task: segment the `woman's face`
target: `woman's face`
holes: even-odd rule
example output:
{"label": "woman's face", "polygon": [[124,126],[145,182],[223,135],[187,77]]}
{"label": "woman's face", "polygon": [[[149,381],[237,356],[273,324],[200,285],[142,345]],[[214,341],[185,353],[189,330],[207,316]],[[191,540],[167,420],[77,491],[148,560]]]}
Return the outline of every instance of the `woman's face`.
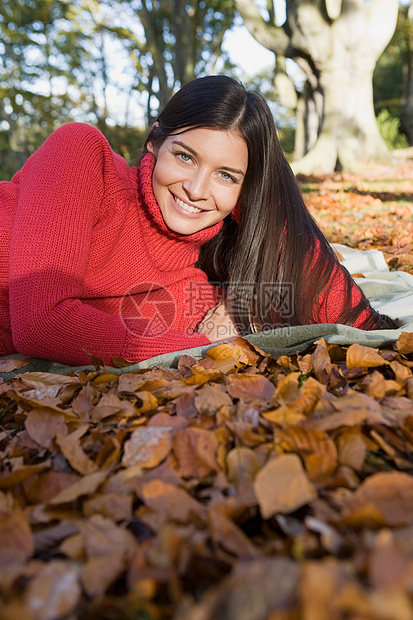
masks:
{"label": "woman's face", "polygon": [[248,166],[248,149],[244,140],[237,132],[216,130],[205,128],[195,128],[168,137],[157,150],[149,143],[147,148],[156,158],[152,181],[154,194],[166,225],[173,231],[185,235],[189,235],[214,225],[228,215],[235,207]]}

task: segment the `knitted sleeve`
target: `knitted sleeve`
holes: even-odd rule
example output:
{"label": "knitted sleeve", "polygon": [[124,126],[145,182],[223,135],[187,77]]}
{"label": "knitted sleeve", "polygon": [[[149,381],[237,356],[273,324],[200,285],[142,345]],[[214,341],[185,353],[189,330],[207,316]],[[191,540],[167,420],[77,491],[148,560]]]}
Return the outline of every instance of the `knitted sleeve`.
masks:
{"label": "knitted sleeve", "polygon": [[[334,324],[338,322],[340,316],[344,310],[349,311],[357,307],[360,302],[364,299],[364,295],[353,281],[351,287],[350,304],[348,304],[347,289],[348,285],[343,270],[344,268],[337,264],[334,267],[330,277],[328,285],[321,294],[318,299],[314,309],[314,318],[316,323],[327,323]],[[360,329],[372,329],[371,324],[373,314],[370,305],[359,313],[354,322],[353,326]]]}
{"label": "knitted sleeve", "polygon": [[17,351],[23,354],[73,364],[89,363],[89,354],[99,356],[108,364],[114,356],[127,356],[133,362],[162,353],[210,343],[201,335],[188,336],[180,332],[168,331],[160,338],[139,337],[139,326],[132,331],[127,329],[119,317],[103,312],[81,301],[84,280],[89,258],[93,226],[98,217],[104,191],[103,168],[104,150],[107,146],[106,140],[98,130],[80,123],[66,125],[54,132],[36,153],[32,155],[19,174],[19,199],[11,236],[9,275],[9,303],[13,342]]}

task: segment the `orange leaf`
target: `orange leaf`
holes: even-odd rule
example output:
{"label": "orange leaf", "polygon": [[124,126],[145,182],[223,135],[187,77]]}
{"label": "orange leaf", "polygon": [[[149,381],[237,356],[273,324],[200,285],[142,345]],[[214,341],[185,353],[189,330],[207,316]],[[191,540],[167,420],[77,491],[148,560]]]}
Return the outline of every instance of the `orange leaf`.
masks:
{"label": "orange leaf", "polygon": [[334,442],[325,432],[309,428],[289,428],[283,431],[275,431],[274,436],[275,446],[284,451],[294,452],[300,455],[305,461],[307,472],[311,480],[315,481],[323,478],[333,473],[337,465],[337,450]]}
{"label": "orange leaf", "polygon": [[31,363],[29,360],[11,359],[0,359],[0,373],[4,373],[11,372],[15,370],[19,369]]}
{"label": "orange leaf", "polygon": [[392,527],[399,527],[413,524],[413,479],[410,475],[403,472],[393,471],[394,472],[377,473],[372,475],[365,480],[355,492],[353,498],[349,501],[348,508],[352,513],[370,507],[380,515],[385,525]]}
{"label": "orange leaf", "polygon": [[267,378],[261,375],[234,374],[227,377],[227,386],[228,392],[232,398],[237,398],[246,402],[251,402],[258,399],[271,400],[274,394],[275,388],[273,384]]}
{"label": "orange leaf", "polygon": [[104,472],[98,471],[82,477],[77,482],[61,491],[55,496],[49,500],[49,504],[55,505],[72,502],[85,495],[88,495],[95,492],[102,482],[106,479],[110,472]]}
{"label": "orange leaf", "polygon": [[133,432],[129,440],[125,442],[122,464],[125,467],[136,465],[146,468],[153,468],[166,458],[170,451],[172,443],[171,436],[171,432],[169,427],[146,427],[144,428],[139,428]]}
{"label": "orange leaf", "polygon": [[195,406],[200,414],[208,415],[212,415],[223,406],[232,406],[232,401],[230,397],[226,392],[223,386],[219,385],[212,385],[206,384],[200,389],[195,392]]}
{"label": "orange leaf", "polygon": [[192,515],[202,516],[204,510],[203,506],[188,494],[185,490],[170,484],[166,483],[159,479],[154,479],[144,484],[141,493],[141,498],[148,507],[164,517],[176,521],[183,523],[188,523]]}
{"label": "orange leaf", "polygon": [[407,332],[402,332],[399,337],[396,343],[396,348],[399,353],[406,355],[413,353],[413,333]]}
{"label": "orange leaf", "polygon": [[34,551],[34,543],[32,533],[29,525],[23,512],[19,507],[15,507],[11,512],[0,512],[0,569],[10,567],[14,564],[20,564],[30,557]]}
{"label": "orange leaf", "polygon": [[95,598],[99,599],[103,597],[108,587],[113,583],[121,576],[125,569],[125,561],[124,554],[120,551],[115,551],[112,553],[101,556],[96,556],[88,559],[82,568],[82,583],[87,595],[91,598]]}
{"label": "orange leaf", "polygon": [[267,519],[278,513],[289,513],[311,501],[317,497],[317,492],[309,480],[304,470],[299,457],[294,454],[284,454],[276,458],[271,459],[258,473],[254,482],[254,488],[263,518]]}
{"label": "orange leaf", "polygon": [[32,611],[35,619],[53,620],[65,617],[71,614],[76,608],[79,602],[81,594],[81,590],[79,582],[79,570],[77,566],[71,563],[59,560],[52,560],[40,569],[34,579],[30,582],[25,595],[26,607]]}
{"label": "orange leaf", "polygon": [[357,344],[353,344],[347,349],[346,364],[348,369],[359,368],[367,368],[383,366],[389,364],[377,351],[377,350],[370,347],[364,346]]}
{"label": "orange leaf", "polygon": [[173,450],[178,461],[181,475],[185,478],[198,478],[200,479],[217,471],[218,467],[216,459],[218,444],[216,437],[213,433],[203,429],[194,428],[178,429],[174,434],[173,446]]}
{"label": "orange leaf", "polygon": [[30,437],[40,446],[49,449],[52,447],[53,440],[57,435],[64,436],[67,434],[67,428],[63,414],[60,415],[46,411],[35,409],[28,413],[28,415],[25,421],[25,427]]}
{"label": "orange leaf", "polygon": [[80,438],[86,433],[89,428],[89,424],[83,424],[77,428],[74,432],[64,437],[59,436],[56,438],[56,442],[59,446],[63,454],[73,468],[75,470],[82,474],[89,474],[97,470],[97,466],[95,462],[90,459],[83,450],[80,444]]}

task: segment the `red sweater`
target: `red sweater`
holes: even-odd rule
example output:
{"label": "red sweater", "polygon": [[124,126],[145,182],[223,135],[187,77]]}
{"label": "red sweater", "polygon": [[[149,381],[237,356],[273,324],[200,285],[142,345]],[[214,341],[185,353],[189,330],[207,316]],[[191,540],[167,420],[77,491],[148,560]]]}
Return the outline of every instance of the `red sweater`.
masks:
{"label": "red sweater", "polygon": [[[152,191],[153,155],[147,154],[138,169],[129,167],[123,158],[115,154],[102,134],[92,126],[72,122],[55,131],[10,182],[0,182],[0,356],[15,352],[70,364],[87,364],[91,353],[109,363],[118,356],[135,362],[162,353],[208,344],[207,337],[192,332],[197,324],[216,302],[215,290],[203,272],[195,267],[201,245],[218,233],[222,223],[189,236],[174,233],[166,227]],[[315,323],[336,323],[343,305],[345,284],[342,269],[338,266],[330,277],[328,304],[323,291],[313,311]],[[356,319],[355,326],[362,328],[371,314],[367,309]],[[362,294],[354,284],[352,291],[352,307],[360,301]]]}
{"label": "red sweater", "polygon": [[108,364],[115,355],[136,362],[162,353],[210,343],[205,336],[189,333],[216,302],[214,289],[203,272],[195,267],[201,245],[219,231],[222,223],[189,236],[178,235],[166,227],[153,194],[151,181],[154,159],[151,154],[145,156],[139,170],[129,167],[123,158],[115,154],[104,137],[96,128],[80,123],[70,123],[55,131],[10,182],[0,182],[0,351],[2,355],[17,351],[22,354],[73,364],[89,363],[89,354],[99,356]]}

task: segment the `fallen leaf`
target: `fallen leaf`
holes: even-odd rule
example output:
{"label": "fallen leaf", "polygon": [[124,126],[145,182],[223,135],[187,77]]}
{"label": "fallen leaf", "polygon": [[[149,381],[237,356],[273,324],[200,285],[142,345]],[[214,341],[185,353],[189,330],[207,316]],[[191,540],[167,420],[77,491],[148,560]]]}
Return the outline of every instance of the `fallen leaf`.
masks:
{"label": "fallen leaf", "polygon": [[35,620],[55,620],[66,617],[75,610],[79,602],[81,591],[79,580],[79,570],[77,566],[61,560],[51,560],[41,568],[36,576],[29,584],[24,596],[25,606],[33,613]]}
{"label": "fallen leaf", "polygon": [[348,505],[349,513],[358,511],[363,508],[367,508],[371,506],[381,517],[384,524],[393,527],[397,527],[413,524],[413,479],[410,475],[403,472],[391,471],[393,472],[376,473],[367,478],[359,487],[355,492]]}
{"label": "fallen leaf", "polygon": [[359,368],[369,368],[383,366],[389,363],[379,354],[377,350],[370,347],[364,346],[357,344],[351,344],[347,351],[346,364],[348,369]]}
{"label": "fallen leaf", "polygon": [[57,505],[71,502],[85,495],[93,494],[108,476],[108,472],[97,471],[79,478],[78,482],[75,483],[59,492],[59,493],[50,499],[48,503],[51,505]]}
{"label": "fallen leaf", "polygon": [[254,490],[259,504],[262,518],[267,519],[278,513],[289,513],[317,498],[317,492],[309,480],[304,470],[299,457],[295,454],[284,454],[270,460],[256,475],[254,483]]}
{"label": "fallen leaf", "polygon": [[114,583],[124,572],[126,563],[123,551],[118,552],[114,551],[113,553],[92,557],[85,562],[82,568],[81,576],[83,587],[88,596],[93,599],[101,599],[110,585]]}
{"label": "fallen leaf", "polygon": [[201,517],[204,511],[202,505],[193,498],[183,489],[166,483],[159,479],[155,479],[143,484],[141,494],[141,498],[148,507],[160,514],[165,518],[182,523],[188,523],[193,515]]}
{"label": "fallen leaf", "polygon": [[395,345],[398,352],[404,355],[409,355],[407,354],[413,353],[413,333],[409,332],[402,332],[399,337]]}
{"label": "fallen leaf", "polygon": [[251,402],[257,399],[272,400],[275,390],[275,386],[265,377],[261,375],[233,374],[228,376],[227,381],[227,386],[228,392],[232,398],[237,398],[242,400],[245,402]]}
{"label": "fallen leaf", "polygon": [[173,444],[173,450],[179,464],[179,468],[181,475],[185,478],[192,478],[201,479],[204,477],[216,472],[218,468],[216,459],[216,455],[218,447],[217,439],[213,433],[203,429],[193,428],[189,427],[185,429],[179,429],[174,433]]}
{"label": "fallen leaf", "polygon": [[151,427],[147,428],[139,428],[133,432],[130,438],[126,442],[124,448],[124,454],[122,460],[122,466],[127,467],[138,465],[141,467],[148,468],[154,467],[160,463],[166,458],[170,451],[172,446],[171,431],[169,427]]}
{"label": "fallen leaf", "polygon": [[38,445],[47,449],[51,449],[54,438],[58,435],[64,437],[67,433],[67,426],[65,422],[65,418],[63,414],[59,415],[51,412],[34,409],[28,413],[25,423],[25,427],[29,435]]}
{"label": "fallen leaf", "polygon": [[30,360],[12,359],[0,359],[0,373],[7,373],[12,372],[21,368],[29,364],[30,364]]}
{"label": "fallen leaf", "polygon": [[33,554],[34,550],[34,542],[30,527],[24,514],[20,508],[16,506],[9,512],[0,512],[0,569],[8,568],[14,564],[20,564]]}

